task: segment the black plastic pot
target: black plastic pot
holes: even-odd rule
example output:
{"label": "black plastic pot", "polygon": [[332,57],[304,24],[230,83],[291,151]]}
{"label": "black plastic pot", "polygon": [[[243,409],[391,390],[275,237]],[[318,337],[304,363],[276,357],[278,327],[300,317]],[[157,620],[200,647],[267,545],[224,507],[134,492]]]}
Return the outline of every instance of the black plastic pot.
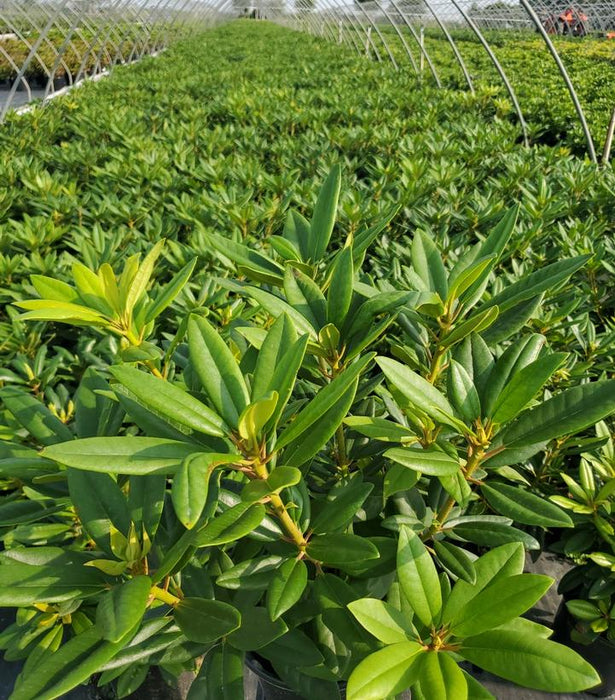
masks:
{"label": "black plastic pot", "polygon": [[[254,654],[248,653],[245,657],[245,664],[250,671],[257,677],[258,683],[258,688],[256,694],[256,700],[304,700],[304,698],[291,689],[268,668],[270,668],[266,661]],[[340,682],[339,685],[341,700],[345,700],[346,696],[346,682]],[[410,700],[411,696],[409,691],[407,691],[397,697],[403,700]]]}
{"label": "black plastic pot", "polygon": [[601,697],[611,696],[615,691],[615,644],[603,637],[599,637],[593,642],[587,645],[572,641],[570,634],[574,627],[574,620],[563,602],[557,612],[553,624],[554,630],[553,640],[566,645],[578,653],[594,667],[602,679],[602,684],[588,690],[585,692]]}

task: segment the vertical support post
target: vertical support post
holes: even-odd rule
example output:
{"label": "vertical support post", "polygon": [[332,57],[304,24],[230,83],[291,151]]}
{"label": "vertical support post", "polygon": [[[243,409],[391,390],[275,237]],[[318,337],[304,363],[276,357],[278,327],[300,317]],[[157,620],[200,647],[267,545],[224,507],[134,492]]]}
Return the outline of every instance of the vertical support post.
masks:
{"label": "vertical support post", "polygon": [[573,102],[574,107],[582,127],[587,145],[590,158],[595,164],[597,161],[597,157],[593,139],[586,120],[585,115],[575,90],[574,86],[564,65],[545,28],[536,13],[533,7],[529,4],[528,0],[520,0],[520,3],[529,15],[542,37],[558,68]]}
{"label": "vertical support post", "polygon": [[343,43],[343,27],[341,19],[338,23],[338,43],[341,44]]}
{"label": "vertical support post", "polygon": [[365,48],[365,53],[368,58],[370,56],[369,47],[370,49],[371,37],[371,33],[372,29],[371,26],[367,28],[367,30]]}
{"label": "vertical support post", "polygon": [[614,137],[615,133],[615,108],[612,113],[607,133],[602,159],[602,164],[607,165],[609,161]]}
{"label": "vertical support post", "polygon": [[420,55],[420,72],[422,76],[424,69],[424,61],[425,31],[424,26],[420,26],[420,46],[421,50]]}

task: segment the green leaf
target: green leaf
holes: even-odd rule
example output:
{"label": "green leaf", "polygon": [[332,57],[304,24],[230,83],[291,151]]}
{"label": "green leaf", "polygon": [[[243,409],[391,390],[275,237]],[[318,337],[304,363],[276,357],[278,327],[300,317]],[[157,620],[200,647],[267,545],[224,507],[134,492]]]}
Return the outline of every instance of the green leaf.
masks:
{"label": "green leaf", "polygon": [[600,682],[600,678],[593,668],[573,650],[544,638],[508,630],[493,630],[464,640],[459,653],[466,659],[483,669],[522,686],[550,692],[576,692],[592,687]]}
{"label": "green leaf", "polygon": [[239,503],[227,510],[219,516],[209,521],[196,535],[194,542],[196,547],[213,546],[235,541],[251,533],[261,522],[265,516],[265,508],[262,504]]}
{"label": "green leaf", "polygon": [[75,401],[75,424],[77,437],[83,438],[118,434],[124,414],[123,410],[116,401],[99,392],[111,391],[111,387],[105,378],[95,369],[91,367],[84,372],[78,388]]}
{"label": "green leaf", "polygon": [[520,411],[524,409],[558,368],[562,366],[568,356],[567,353],[554,353],[538,359],[525,367],[513,375],[500,394],[494,404],[491,415],[494,422],[499,423],[506,423],[515,418]]}
{"label": "green leaf", "polygon": [[26,300],[28,301],[14,302],[15,305],[27,311],[18,317],[24,320],[37,320],[67,322],[76,325],[84,325],[105,326],[109,323],[106,318],[98,312],[78,304],[49,300]]}
{"label": "green leaf", "polygon": [[310,539],[306,548],[306,552],[309,557],[317,561],[330,565],[341,567],[346,564],[354,564],[372,559],[378,559],[380,555],[377,548],[367,539],[351,534],[326,534],[328,535],[315,536]]}
{"label": "green leaf", "polygon": [[30,279],[32,284],[39,295],[42,299],[58,301],[70,303],[78,303],[79,297],[75,289],[65,282],[53,278],[40,275],[31,275]]}
{"label": "green leaf", "polygon": [[100,572],[82,564],[58,565],[45,565],[39,566],[20,563],[0,566],[0,607],[17,607],[28,606],[38,602],[57,603],[94,595],[103,591],[105,587],[105,580]]}
{"label": "green leaf", "polygon": [[287,315],[291,320],[296,329],[299,334],[306,334],[313,340],[317,340],[317,331],[305,317],[288,303],[279,297],[256,287],[247,286],[242,288],[242,291],[253,299],[266,311],[272,316],[276,318],[283,314]]}
{"label": "green leaf", "polygon": [[441,700],[466,700],[468,696],[467,682],[462,670],[447,652],[432,652],[425,653],[421,660],[419,674],[420,690],[425,698]]}
{"label": "green leaf", "polygon": [[454,586],[445,606],[442,618],[447,621],[452,617],[475,596],[488,586],[504,578],[522,574],[525,562],[525,552],[522,543],[514,542],[497,547],[486,553],[473,563],[476,580],[474,584],[470,584],[460,579]]}
{"label": "green leaf", "polygon": [[411,249],[411,253],[413,269],[423,282],[427,290],[437,293],[442,300],[446,299],[448,292],[447,274],[438,249],[434,242],[423,231],[418,231],[414,237]]}
{"label": "green leaf", "polygon": [[201,598],[192,597],[183,599],[174,607],[174,619],[186,637],[191,641],[201,644],[207,644],[215,641],[239,628],[241,621],[241,616],[238,610],[231,605],[220,601]]}
{"label": "green leaf", "polygon": [[277,392],[273,391],[256,401],[248,405],[241,414],[238,421],[238,429],[240,436],[251,444],[256,445],[261,436],[263,430],[265,426],[274,413],[278,402],[278,396]]}
{"label": "green leaf", "polygon": [[111,525],[127,536],[131,520],[126,499],[121,489],[115,480],[109,474],[88,472],[72,469],[68,469],[68,484],[70,496],[74,504],[81,523],[87,533],[104,552],[111,553],[109,536]]}
{"label": "green leaf", "polygon": [[416,642],[408,641],[388,646],[370,655],[360,663],[353,671],[349,679],[347,689],[347,700],[381,700],[402,692],[415,683],[418,677],[421,665],[419,661],[424,653],[422,646]]}
{"label": "green leaf", "polygon": [[338,484],[328,495],[327,500],[313,517],[309,528],[316,534],[330,533],[346,527],[354,518],[373,489],[373,484],[362,482],[361,478],[356,477],[344,484]]}
{"label": "green leaf", "polygon": [[129,390],[134,397],[146,408],[167,419],[173,424],[178,424],[187,428],[213,436],[223,436],[228,434],[229,430],[222,419],[208,407],[193,397],[185,390],[163,379],[156,377],[149,373],[140,371],[132,367],[123,365],[111,367],[110,371],[117,381]]}
{"label": "green leaf", "polygon": [[491,257],[481,258],[471,263],[456,276],[454,281],[450,286],[446,300],[446,304],[450,304],[462,295],[467,290],[474,285],[479,286],[484,279],[488,276],[495,262],[495,256],[489,256]]}
{"label": "green leaf", "polygon": [[481,406],[478,392],[470,376],[464,367],[457,361],[451,360],[447,377],[447,393],[451,403],[457,412],[466,422],[471,423],[479,417],[481,413]]}
{"label": "green leaf", "polygon": [[139,575],[121,584],[115,586],[101,597],[96,612],[96,625],[103,639],[113,642],[119,642],[133,629],[140,623],[145,612],[152,584],[151,579],[147,576]]}
{"label": "green leaf", "polygon": [[318,331],[326,323],[326,300],[317,284],[308,276],[293,266],[288,265],[284,277],[284,293],[289,304],[306,319],[313,328]]}
{"label": "green leaf", "polygon": [[279,389],[273,385],[273,376],[279,364],[284,361],[285,356],[297,341],[297,334],[290,318],[285,314],[281,314],[275,321],[267,333],[263,343],[260,348],[253,376],[251,397],[253,401],[261,399],[271,391]]}
{"label": "green leaf", "polygon": [[34,397],[15,387],[8,386],[0,390],[0,399],[4,406],[25,429],[40,443],[44,445],[51,445],[74,439],[73,435],[69,428],[60,421],[56,416],[52,414],[46,406]]}
{"label": "green leaf", "polygon": [[403,466],[421,473],[437,476],[455,475],[460,468],[459,460],[453,458],[436,448],[418,448],[410,447],[408,448],[391,448],[384,453],[384,456]]}
{"label": "green leaf", "polygon": [[493,547],[507,543],[516,542],[521,542],[528,550],[536,550],[540,548],[540,545],[536,539],[527,533],[504,523],[490,521],[487,515],[480,520],[472,522],[466,522],[454,525],[450,522],[446,524],[447,528],[452,527],[454,534],[466,541],[472,542],[481,546],[486,546]]}
{"label": "green leaf", "polygon": [[145,323],[150,323],[154,320],[173,302],[183,289],[188,282],[199,258],[195,257],[177,272],[173,277],[160,291],[154,299],[152,304],[148,306],[145,318]]}
{"label": "green leaf", "polygon": [[516,486],[494,482],[481,484],[481,492],[491,506],[495,511],[520,523],[545,527],[572,527],[573,523],[570,517],[560,508],[541,497]]}
{"label": "green leaf", "polygon": [[384,498],[387,499],[398,492],[412,489],[419,480],[421,476],[419,472],[407,468],[401,465],[394,463],[387,470],[384,479]]}
{"label": "green leaf", "polygon": [[343,327],[347,318],[353,294],[353,285],[354,273],[352,248],[346,247],[337,254],[335,259],[329,288],[327,294],[327,322],[334,324],[339,330]]}
{"label": "green leaf", "polygon": [[232,590],[263,590],[268,588],[275,572],[284,560],[282,556],[270,555],[268,556],[262,556],[244,560],[235,565],[230,568],[226,569],[217,577],[216,582],[218,586]]}
{"label": "green leaf", "polygon": [[498,306],[502,313],[522,302],[554,288],[567,279],[584,265],[590,259],[592,255],[584,255],[553,263],[525,276],[520,280],[508,286],[501,292],[493,297],[481,307]]}
{"label": "green leaf", "polygon": [[397,574],[402,589],[415,615],[424,625],[429,626],[436,623],[442,607],[441,589],[436,568],[430,555],[422,542],[416,533],[406,527],[402,527],[400,531],[397,558]]}
{"label": "green leaf", "polygon": [[479,333],[487,328],[494,323],[498,316],[499,312],[499,307],[495,306],[480,311],[471,316],[468,320],[454,327],[452,331],[445,336],[441,341],[441,346],[446,349],[459,342],[473,333]]}
{"label": "green leaf", "polygon": [[72,266],[72,273],[79,296],[84,304],[88,307],[110,317],[114,315],[113,300],[106,299],[106,289],[103,281],[97,274],[81,263],[75,262]]}
{"label": "green leaf", "polygon": [[385,644],[394,644],[408,641],[413,635],[401,612],[386,602],[372,598],[364,598],[347,604],[349,609],[360,624],[372,635]]}
{"label": "green leaf", "polygon": [[553,579],[546,576],[530,574],[521,574],[498,580],[480,592],[473,598],[449,620],[451,632],[458,637],[466,637],[476,635],[497,627],[517,617],[528,610],[543,596],[553,583]]}
{"label": "green leaf", "polygon": [[327,249],[335,223],[338,202],[341,186],[341,167],[336,164],[331,170],[320,191],[314,210],[310,226],[310,234],[308,252],[308,257],[313,261],[319,261],[324,255]]}
{"label": "green leaf", "polygon": [[267,610],[271,620],[275,621],[297,603],[301,597],[306,587],[308,574],[306,565],[302,560],[290,559],[277,569],[272,580],[267,596]]}
{"label": "green leaf", "polygon": [[238,649],[244,651],[251,651],[258,650],[279,638],[287,632],[289,627],[280,618],[272,622],[267,611],[262,607],[251,607],[242,611],[241,627],[239,628],[228,637],[228,642]]}
{"label": "green leaf", "polygon": [[69,640],[56,651],[48,655],[28,673],[24,673],[19,679],[10,700],[53,700],[64,695],[86,680],[119,652],[125,644],[125,639],[118,643],[112,643],[102,639],[97,628],[94,626]]}
{"label": "green leaf", "polygon": [[502,444],[507,447],[531,445],[581,431],[615,412],[615,379],[585,384],[567,389],[537,406],[522,413],[519,418],[501,433],[497,436],[497,445]]}
{"label": "green leaf", "polygon": [[410,428],[390,420],[365,416],[350,416],[344,419],[344,424],[360,434],[375,440],[390,442],[397,442],[401,443],[416,440],[416,437],[411,432]]}
{"label": "green leaf", "polygon": [[164,246],[165,242],[164,239],[157,242],[144,258],[143,262],[139,264],[137,271],[129,286],[124,290],[126,295],[123,295],[123,305],[125,313],[130,316],[137,303],[146,292],[153,273],[155,264]]}
{"label": "green leaf", "polygon": [[259,650],[259,655],[278,663],[282,663],[287,665],[304,666],[314,666],[323,663],[323,656],[312,639],[298,628],[294,628],[274,640],[269,644]]}
{"label": "green leaf", "polygon": [[453,408],[445,397],[431,384],[417,373],[397,361],[384,357],[377,357],[376,361],[381,368],[387,379],[411,404],[437,421],[455,428],[461,432],[467,430],[462,422],[455,418]]}
{"label": "green leaf", "polygon": [[581,600],[568,600],[565,604],[568,610],[575,618],[586,621],[592,621],[602,617],[602,613],[600,609],[596,604],[589,601],[579,599]]}
{"label": "green leaf", "polygon": [[545,337],[539,334],[534,334],[521,339],[519,342],[512,343],[498,359],[489,377],[489,381],[484,388],[482,405],[484,416],[492,415],[494,403],[512,376],[537,359],[546,341]]}
{"label": "green leaf", "polygon": [[471,584],[476,581],[476,573],[472,561],[466,552],[462,549],[446,541],[435,541],[433,545],[436,555],[443,566],[455,576]]}
{"label": "green leaf", "polygon": [[236,427],[239,416],[249,402],[249,393],[242,374],[236,361],[231,352],[214,328],[204,318],[192,316],[188,325],[188,334],[191,363],[204,389],[218,412],[230,426]]}
{"label": "green leaf", "polygon": [[[356,381],[360,374],[373,359],[374,354],[370,353],[351,365],[340,374],[329,384],[319,391],[315,397],[297,416],[281,435],[276,445],[276,449],[281,449],[295,440],[311,427],[320,418],[330,409],[334,406]],[[334,433],[337,426],[333,430]]]}
{"label": "green leaf", "polygon": [[47,458],[69,467],[90,471],[110,473],[143,475],[154,473],[172,473],[186,457],[198,451],[198,447],[184,442],[163,439],[134,436],[124,436],[120,437],[100,437],[75,440],[47,447],[41,454]]}
{"label": "green leaf", "polygon": [[243,653],[233,648],[228,643],[223,643],[212,648],[205,655],[199,672],[192,684],[188,693],[187,700],[244,700],[244,657]]}
{"label": "green leaf", "polygon": [[207,454],[195,454],[187,457],[183,460],[173,479],[171,494],[172,501],[175,512],[178,518],[187,529],[192,529],[200,518],[207,500],[210,477],[216,466],[242,460],[241,455]]}
{"label": "green leaf", "polygon": [[266,480],[255,480],[250,482],[243,488],[241,496],[243,501],[253,502],[266,497],[274,493],[278,493],[284,489],[298,484],[302,478],[302,474],[300,470],[296,468],[287,466],[277,466],[270,474]]}

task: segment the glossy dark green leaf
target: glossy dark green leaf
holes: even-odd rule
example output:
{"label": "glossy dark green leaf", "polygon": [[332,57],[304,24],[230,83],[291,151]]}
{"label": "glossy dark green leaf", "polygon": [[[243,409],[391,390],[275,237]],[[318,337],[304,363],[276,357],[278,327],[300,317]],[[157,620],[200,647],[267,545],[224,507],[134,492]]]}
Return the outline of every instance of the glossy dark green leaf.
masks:
{"label": "glossy dark green leaf", "polygon": [[327,292],[327,322],[334,324],[339,330],[343,327],[346,321],[353,294],[353,284],[354,274],[352,249],[349,247],[345,247],[336,256],[330,282],[329,288]]}
{"label": "glossy dark green leaf", "polygon": [[221,436],[228,434],[229,430],[222,419],[208,407],[193,397],[185,390],[163,379],[158,378],[147,372],[143,372],[129,366],[123,365],[109,368],[111,372],[118,382],[128,389],[135,398],[148,409],[168,420],[173,424],[177,424],[208,435]]}
{"label": "glossy dark green leaf", "polygon": [[191,365],[194,369],[205,391],[219,414],[229,426],[236,427],[239,416],[249,402],[249,394],[244,378],[234,357],[218,333],[209,322],[202,318],[192,316],[188,325],[188,334]]}
{"label": "glossy dark green leaf", "polygon": [[297,334],[291,320],[286,314],[282,314],[275,321],[267,333],[263,343],[259,350],[253,377],[251,392],[251,400],[255,401],[263,397],[272,390],[278,391],[277,386],[272,386],[272,378],[280,362],[284,360],[286,354],[297,340]]}
{"label": "glossy dark green leaf", "polygon": [[245,560],[223,571],[216,579],[216,584],[221,587],[233,590],[264,590],[269,588],[272,580],[276,572],[284,560],[284,558],[276,555],[268,555]]}
{"label": "glossy dark green leaf", "polygon": [[89,438],[52,445],[43,451],[43,456],[66,466],[89,471],[109,473],[144,475],[154,473],[173,473],[185,457],[200,451],[197,446],[173,440],[135,436],[125,436],[123,437],[111,437]]}
{"label": "glossy dark green leaf", "polygon": [[491,415],[494,422],[499,423],[505,423],[515,418],[536,395],[557,369],[562,366],[568,356],[566,353],[553,353],[542,357],[528,365],[513,375],[500,394],[494,404]]}
{"label": "glossy dark green leaf", "polygon": [[310,529],[316,534],[330,533],[348,526],[355,516],[373,489],[373,484],[365,483],[359,478],[354,478],[346,483],[337,485],[328,495],[327,499],[313,516]]}
{"label": "glossy dark green leaf", "polygon": [[261,522],[265,515],[265,507],[260,504],[238,503],[207,523],[204,527],[195,534],[194,545],[198,547],[220,545],[240,539],[253,531]]}
{"label": "glossy dark green leaf", "polygon": [[204,657],[199,673],[192,684],[188,693],[187,700],[244,700],[244,654],[225,643],[211,648]]}
{"label": "glossy dark green leaf", "polygon": [[392,448],[383,453],[386,457],[403,466],[421,473],[437,476],[455,475],[460,470],[460,464],[458,460],[451,457],[447,454],[435,448],[420,448],[411,447],[407,448]]}
{"label": "glossy dark green leaf", "polygon": [[40,401],[33,396],[16,387],[8,386],[0,390],[0,399],[4,406],[25,429],[42,445],[52,445],[74,439],[73,435],[69,428],[65,425]]}
{"label": "glossy dark green leaf", "polygon": [[152,585],[151,579],[147,576],[141,575],[115,586],[101,597],[96,612],[96,625],[102,637],[111,642],[118,642],[139,624],[145,612]]}
{"label": "glossy dark green leaf", "polygon": [[251,607],[242,611],[241,626],[228,637],[228,642],[236,648],[243,651],[256,651],[283,636],[289,629],[282,619],[271,620],[267,610],[262,607]]}
{"label": "glossy dark green leaf", "polygon": [[267,596],[267,610],[271,620],[276,620],[291,608],[299,601],[307,585],[308,574],[306,565],[302,560],[294,559],[289,559],[278,568],[271,581]]}
{"label": "glossy dark green leaf", "polygon": [[447,376],[447,395],[452,405],[463,420],[471,424],[476,419],[480,416],[481,410],[479,395],[471,377],[461,364],[451,359]]}
{"label": "glossy dark green leaf", "polygon": [[174,275],[170,282],[165,285],[155,297],[152,304],[148,307],[145,319],[147,324],[157,318],[175,299],[180,293],[188,281],[196,265],[198,258],[195,258],[189,262]]}
{"label": "glossy dark green leaf", "polygon": [[506,543],[515,542],[521,542],[527,549],[532,550],[539,549],[540,545],[536,539],[527,533],[523,531],[506,524],[490,521],[486,519],[483,521],[469,522],[453,526],[453,530],[456,535],[466,541],[482,546],[495,547]]}
{"label": "glossy dark green leaf", "polygon": [[327,249],[335,223],[338,202],[341,186],[341,167],[337,164],[332,168],[321,189],[315,206],[310,226],[310,234],[308,250],[308,257],[313,261],[319,261],[324,255]]}
{"label": "glossy dark green leaf", "polygon": [[326,300],[318,285],[309,277],[300,270],[288,265],[284,277],[284,291],[287,302],[308,321],[315,330],[319,331],[326,322]]}
{"label": "glossy dark green leaf", "polygon": [[220,601],[201,598],[184,598],[174,607],[174,620],[189,640],[202,644],[207,644],[215,641],[239,628],[241,621],[241,616],[238,610],[231,605]]}
{"label": "glossy dark green leaf", "polygon": [[192,529],[200,519],[207,500],[210,477],[216,466],[239,461],[243,458],[239,455],[209,454],[196,454],[188,457],[183,460],[174,477],[171,492],[173,507],[178,518],[187,529]]}
{"label": "glossy dark green leaf", "polygon": [[378,357],[377,362],[389,382],[412,404],[435,420],[455,428],[462,432],[466,429],[463,423],[454,417],[454,410],[446,398],[431,384],[417,373],[397,361],[384,357]]}
{"label": "glossy dark green leaf", "polygon": [[520,523],[545,527],[570,527],[574,524],[567,513],[557,506],[543,498],[519,487],[497,482],[481,484],[481,492],[491,506],[495,511]]}
{"label": "glossy dark green leaf", "polygon": [[615,412],[615,379],[584,384],[567,389],[537,406],[522,413],[516,421],[498,435],[497,444],[516,447],[535,444],[581,431]]}
{"label": "glossy dark green leaf", "polygon": [[341,567],[345,564],[355,564],[366,560],[379,558],[378,549],[368,540],[356,535],[339,533],[311,537],[306,549],[307,555],[317,561],[327,564]]}
{"label": "glossy dark green leaf", "polygon": [[[334,407],[354,384],[361,373],[372,360],[374,356],[373,352],[360,359],[345,370],[329,384],[318,392],[316,396],[297,416],[281,435],[276,445],[277,449],[281,449],[294,441],[312,426],[330,409]],[[310,438],[312,441],[313,435],[312,431]],[[332,432],[338,427],[334,426]]]}
{"label": "glossy dark green leaf", "polygon": [[85,681],[118,653],[125,644],[125,639],[118,643],[114,643],[103,640],[97,628],[94,626],[69,640],[53,653],[45,656],[44,660],[29,672],[20,677],[11,696],[11,700],[53,700],[64,695]]}
{"label": "glossy dark green leaf", "polygon": [[464,550],[445,540],[434,541],[433,547],[438,559],[445,568],[455,576],[471,584],[476,581],[476,574],[472,560]]}
{"label": "glossy dark green leaf", "polygon": [[82,525],[87,533],[97,544],[104,551],[111,554],[109,536],[111,525],[127,536],[131,520],[127,500],[117,482],[108,474],[89,472],[73,469],[68,469],[68,482],[69,492]]}
{"label": "glossy dark green leaf", "polygon": [[418,231],[414,237],[411,249],[413,268],[424,284],[427,290],[438,293],[442,300],[446,299],[448,292],[447,274],[442,261],[439,250],[434,242],[423,231]]}

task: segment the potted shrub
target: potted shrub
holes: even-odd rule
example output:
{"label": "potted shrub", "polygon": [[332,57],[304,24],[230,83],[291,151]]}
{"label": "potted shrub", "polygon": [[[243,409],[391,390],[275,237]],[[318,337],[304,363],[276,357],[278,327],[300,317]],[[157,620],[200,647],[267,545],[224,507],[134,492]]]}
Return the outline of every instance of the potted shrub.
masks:
{"label": "potted shrub", "polygon": [[575,649],[591,662],[601,676],[602,684],[589,692],[606,696],[615,692],[615,669],[613,663],[615,651],[615,464],[612,439],[607,426],[602,422],[597,425],[597,435],[603,444],[593,452],[586,453],[581,457],[578,480],[563,472],[562,477],[567,492],[565,496],[553,496],[552,500],[571,511],[575,527],[563,536],[553,549],[575,560],[576,564],[561,580],[558,590],[565,596],[555,621],[555,630],[557,637]]}
{"label": "potted shrub", "polygon": [[524,549],[539,545],[522,527],[571,526],[563,509],[525,488],[522,464],[554,439],[586,429],[615,410],[615,381],[576,385],[545,399],[543,388],[567,358],[548,351],[543,336],[519,334],[526,307],[566,281],[586,258],[566,260],[525,276],[496,295],[488,293],[495,268],[515,225],[516,210],[510,210],[487,238],[449,270],[432,240],[419,232],[412,243],[413,268],[380,285],[360,271],[368,246],[383,233],[395,211],[349,236],[341,247],[332,246],[341,172],[335,167],[320,192],[311,221],[292,211],[282,236],[271,238],[269,249],[258,250],[211,235],[211,246],[229,264],[237,264],[242,279],[219,280],[237,299],[221,310],[196,308],[162,344],[155,321],[187,284],[194,260],[162,288],[150,287],[161,242],[143,259],[129,258],[120,276],[105,264],[97,272],[77,263],[73,286],[37,275],[31,280],[41,298],[18,303],[26,319],[56,321],[91,327],[119,339],[116,362],[106,369],[87,369],[69,412],[59,418],[33,396],[15,387],[1,389],[7,440],[0,463],[10,491],[0,507],[0,523],[11,533],[0,556],[0,605],[19,608],[17,622],[1,636],[10,655],[27,659],[12,700],[56,697],[98,672],[100,682],[135,688],[153,665],[174,676],[186,669],[198,670],[190,697],[243,698],[243,661],[248,653],[277,677],[285,691],[309,698],[383,699],[411,688],[414,698],[490,696],[459,664],[465,660],[522,685],[554,691],[580,691],[600,681],[593,668],[575,652],[548,639],[550,630],[520,617],[553,583],[548,577],[523,573]]}

